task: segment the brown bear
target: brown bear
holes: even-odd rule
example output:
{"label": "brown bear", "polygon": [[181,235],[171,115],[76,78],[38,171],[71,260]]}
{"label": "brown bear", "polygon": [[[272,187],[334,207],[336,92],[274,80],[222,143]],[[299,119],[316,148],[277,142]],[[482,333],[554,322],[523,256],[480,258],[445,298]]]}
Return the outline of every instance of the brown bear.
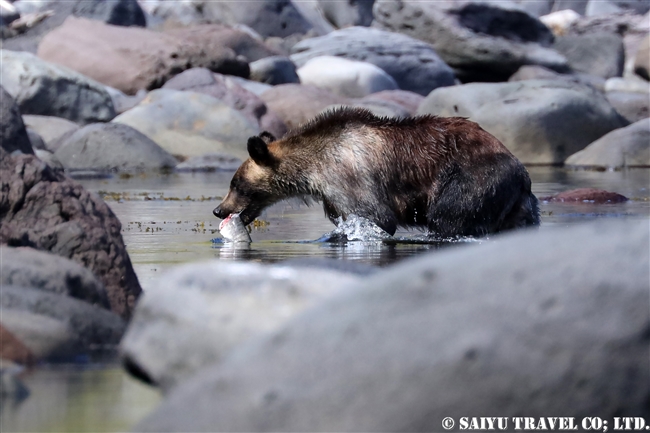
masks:
{"label": "brown bear", "polygon": [[500,231],[539,224],[538,200],[531,192],[531,183],[527,170],[505,147],[502,143],[475,123],[463,118],[446,118],[427,115],[401,119],[378,117],[366,109],[342,108],[322,114],[278,141],[267,131],[248,140],[249,158],[237,170],[231,182],[228,194],[214,211],[215,217],[224,218],[233,213],[239,213],[243,224],[248,225],[267,207],[285,198],[310,196],[322,202],[326,214],[332,222],[353,214],[367,218],[393,236],[398,227],[427,227],[432,234],[443,236],[479,236]]}

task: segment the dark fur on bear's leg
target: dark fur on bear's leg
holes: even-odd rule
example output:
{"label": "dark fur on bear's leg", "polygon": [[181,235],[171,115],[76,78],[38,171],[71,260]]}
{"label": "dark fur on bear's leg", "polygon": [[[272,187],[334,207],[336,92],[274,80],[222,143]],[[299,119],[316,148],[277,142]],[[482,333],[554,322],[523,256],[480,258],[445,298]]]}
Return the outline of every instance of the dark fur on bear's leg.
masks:
{"label": "dark fur on bear's leg", "polygon": [[279,140],[266,132],[248,140],[249,157],[235,173],[227,196],[213,213],[222,218],[238,212],[244,225],[252,222],[264,208],[285,198],[310,196],[322,201],[326,215],[335,223],[339,217],[346,219],[352,214],[368,219],[392,235],[398,227],[427,227],[439,236],[480,236],[505,230],[539,224],[539,211],[536,198],[531,193],[529,176],[525,168],[498,140],[475,123],[463,118],[444,118],[426,116],[398,119],[377,117],[367,110],[346,108],[333,111],[322,115]]}

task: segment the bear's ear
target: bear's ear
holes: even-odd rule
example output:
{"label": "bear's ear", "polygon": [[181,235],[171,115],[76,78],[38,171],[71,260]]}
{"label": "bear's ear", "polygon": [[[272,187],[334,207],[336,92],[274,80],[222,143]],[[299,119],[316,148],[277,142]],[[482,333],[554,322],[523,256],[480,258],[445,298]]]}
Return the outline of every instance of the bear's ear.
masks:
{"label": "bear's ear", "polygon": [[267,144],[262,138],[258,136],[248,138],[247,149],[250,156],[253,161],[259,165],[271,165],[273,158],[269,151]]}
{"label": "bear's ear", "polygon": [[263,131],[259,136],[266,144],[270,144],[272,142],[276,141],[276,137],[274,135],[267,131]]}

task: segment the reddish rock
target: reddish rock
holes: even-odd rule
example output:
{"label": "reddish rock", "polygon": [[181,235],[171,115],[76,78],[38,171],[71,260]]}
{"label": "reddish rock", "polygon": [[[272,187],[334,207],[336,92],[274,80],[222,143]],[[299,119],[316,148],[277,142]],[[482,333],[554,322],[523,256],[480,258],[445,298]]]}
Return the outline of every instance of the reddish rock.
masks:
{"label": "reddish rock", "polygon": [[346,104],[350,102],[349,99],[336,95],[328,90],[306,85],[294,84],[285,84],[276,86],[266,91],[260,96],[270,110],[277,114],[282,119],[289,129],[293,129],[312,118],[331,105]]}
{"label": "reddish rock", "polygon": [[628,201],[628,198],[620,194],[603,190],[591,188],[581,188],[562,192],[553,196],[544,197],[539,200],[549,202],[576,203],[592,203],[596,204],[615,203],[620,203]]}
{"label": "reddish rock", "polygon": [[21,364],[32,364],[35,360],[35,356],[26,346],[0,323],[0,359],[9,360]]}
{"label": "reddish rock", "polygon": [[45,60],[65,66],[105,84],[129,94],[134,94],[141,89],[152,89],[160,87],[164,82],[181,71],[194,67],[204,67],[217,72],[245,77],[249,75],[248,61],[238,58],[235,51],[221,44],[218,37],[211,41],[211,32],[197,33],[188,32],[165,33],[139,28],[114,26],[91,20],[81,18],[69,17],[61,26],[52,31],[44,37],[38,48],[38,56]]}
{"label": "reddish rock", "polygon": [[53,170],[33,155],[10,155],[0,148],[0,170],[3,174],[0,183],[0,243],[12,246],[26,246],[50,252],[76,261],[92,271],[105,285],[112,311],[127,319],[130,315],[141,289],[120,233],[121,224],[108,206],[96,194],[86,191],[80,184]]}
{"label": "reddish rock", "polygon": [[287,132],[287,128],[283,121],[274,113],[268,110],[266,104],[256,95],[242,87],[229,77],[216,73],[204,68],[194,68],[183,72],[169,80],[163,87],[178,90],[185,90],[209,95],[219,99],[242,113],[252,122],[259,125],[261,130],[267,130],[277,137],[281,137]]}

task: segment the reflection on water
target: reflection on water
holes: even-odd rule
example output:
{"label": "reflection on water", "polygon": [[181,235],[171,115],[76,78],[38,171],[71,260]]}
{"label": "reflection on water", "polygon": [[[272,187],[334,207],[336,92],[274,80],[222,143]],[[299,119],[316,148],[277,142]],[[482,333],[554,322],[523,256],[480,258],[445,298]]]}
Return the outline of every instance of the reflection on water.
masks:
{"label": "reflection on water", "polygon": [[[270,262],[299,257],[324,257],[358,261],[383,266],[414,255],[443,248],[455,248],[468,242],[421,243],[422,233],[400,230],[395,235],[404,242],[353,242],[343,243],[303,242],[317,239],[334,228],[318,205],[310,207],[298,202],[282,202],[268,209],[260,218],[264,221],[252,229],[253,243],[242,248],[231,244],[211,241],[219,236],[217,229],[220,221],[211,214],[226,193],[232,173],[184,173],[161,176],[83,180],[84,187],[103,195],[122,223],[124,238],[136,272],[145,291],[151,289],[161,271],[178,264],[208,259],[247,260]],[[52,367],[38,369],[23,378],[31,393],[30,397],[19,404],[5,403],[0,406],[0,431],[126,431],[145,415],[159,399],[157,392],[128,378],[117,365],[113,365],[80,368]],[[533,182],[533,190],[539,198],[574,188],[593,187],[620,193],[633,199],[627,203],[606,205],[541,203],[543,231],[553,226],[573,224],[599,218],[648,218],[650,211],[650,170],[631,170],[616,172],[577,171],[547,167],[533,167],[529,169]],[[474,242],[481,243],[491,241],[483,239]]]}
{"label": "reflection on water", "polygon": [[0,399],[0,432],[104,432],[127,431],[153,409],[160,399],[157,391],[132,379],[117,365],[100,365],[91,367],[69,366],[53,366],[41,367],[23,375],[22,379],[30,391],[30,396],[19,402],[9,399]]}
{"label": "reflection on water", "polygon": [[[335,228],[324,215],[320,204],[309,207],[299,201],[278,203],[270,208],[261,216],[262,222],[253,228],[251,234],[253,242],[248,249],[237,249],[223,243],[211,243],[212,239],[220,237],[217,229],[220,221],[211,214],[226,193],[232,173],[217,172],[213,173],[192,173],[81,181],[88,189],[103,194],[123,225],[123,235],[140,281],[146,290],[160,272],[176,264],[209,259],[251,260],[269,262],[308,256],[355,260],[382,266],[416,254],[450,246],[455,243],[418,244],[406,243],[395,244],[352,242],[345,244],[299,242],[318,239]],[[643,169],[605,172],[580,171],[551,167],[530,167],[529,171],[533,181],[533,190],[539,198],[570,189],[585,187],[599,188],[620,193],[633,199],[628,203],[605,205],[542,203],[542,230],[557,225],[565,225],[598,218],[648,217],[650,209],[650,170]],[[401,230],[395,236],[410,239],[421,237],[421,232]]]}

